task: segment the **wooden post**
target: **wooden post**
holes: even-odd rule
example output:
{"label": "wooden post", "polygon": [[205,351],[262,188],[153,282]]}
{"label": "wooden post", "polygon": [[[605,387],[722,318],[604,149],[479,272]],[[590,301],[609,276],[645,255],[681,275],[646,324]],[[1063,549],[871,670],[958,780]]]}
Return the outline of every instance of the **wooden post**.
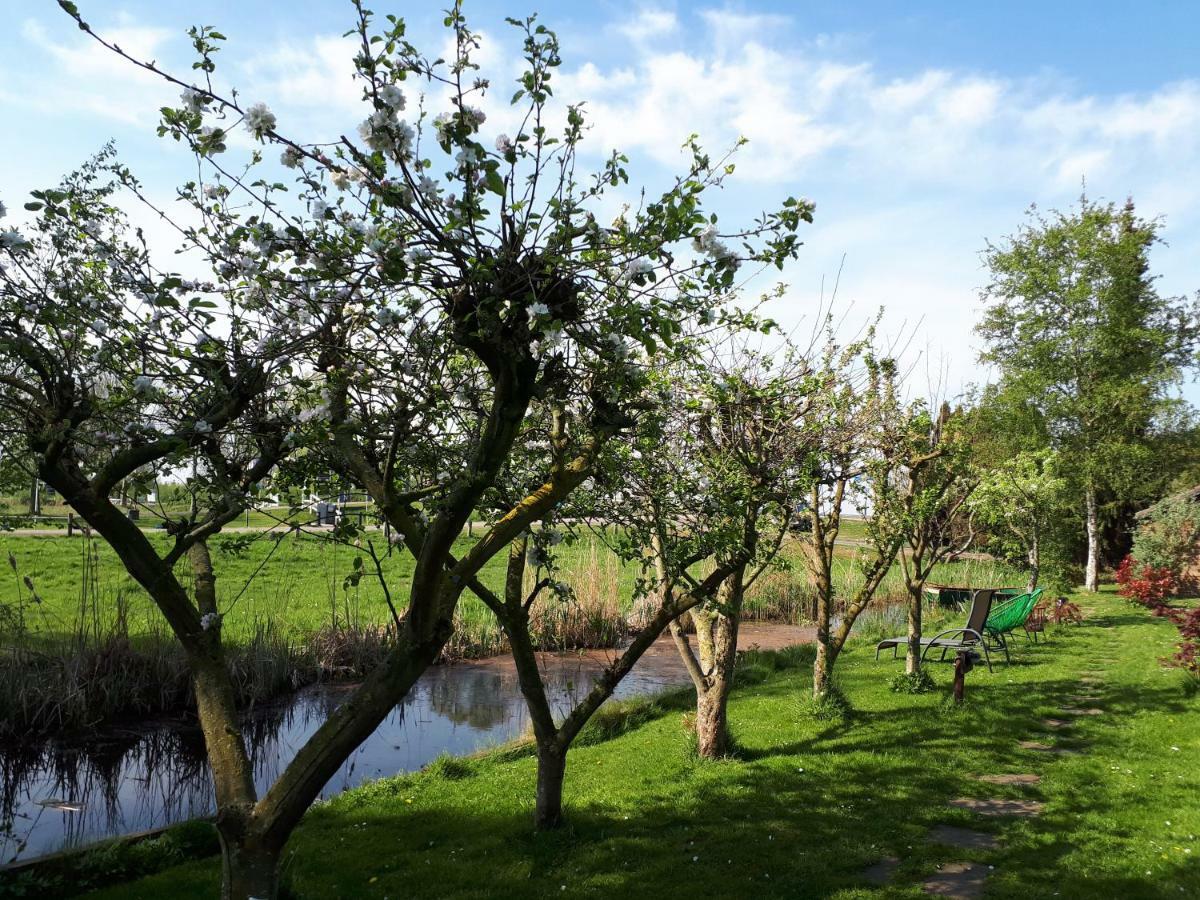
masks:
{"label": "wooden post", "polygon": [[963,703],[965,694],[965,674],[973,668],[972,651],[967,649],[956,650],[954,666],[953,696],[955,703]]}

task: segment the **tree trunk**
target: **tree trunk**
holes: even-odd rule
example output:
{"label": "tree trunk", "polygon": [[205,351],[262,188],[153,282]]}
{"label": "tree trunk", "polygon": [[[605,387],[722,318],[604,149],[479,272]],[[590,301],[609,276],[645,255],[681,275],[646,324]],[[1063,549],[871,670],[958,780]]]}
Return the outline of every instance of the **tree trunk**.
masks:
{"label": "tree trunk", "polygon": [[1094,488],[1088,487],[1085,497],[1086,508],[1087,558],[1085,577],[1085,589],[1095,593],[1098,589],[1099,559],[1100,551],[1100,534],[1098,516],[1098,507],[1096,493]]}
{"label": "tree trunk", "polygon": [[221,900],[276,900],[279,894],[279,868],[280,854],[278,850],[254,845],[240,836],[227,835],[218,828],[222,850],[222,871]]}
{"label": "tree trunk", "polygon": [[539,746],[538,751],[537,781],[535,811],[535,827],[539,830],[547,830],[557,828],[563,824],[562,797],[567,754],[555,746]]}
{"label": "tree trunk", "polygon": [[923,599],[920,587],[914,590],[910,588],[907,619],[908,635],[905,670],[909,674],[914,674],[920,671],[922,620],[922,607]]}
{"label": "tree trunk", "polygon": [[1040,551],[1039,540],[1036,533],[1031,542],[1028,552],[1028,562],[1030,570],[1027,588],[1027,592],[1031,593],[1036,589],[1040,574]]}
{"label": "tree trunk", "polygon": [[819,700],[827,693],[833,663],[830,642],[830,603],[826,593],[819,584],[816,600],[816,653],[813,670],[813,699]]}
{"label": "tree trunk", "polygon": [[727,717],[727,706],[736,663],[737,638],[743,589],[742,585],[743,571],[740,569],[722,585],[719,598],[723,612],[716,613],[709,632],[711,637],[703,689],[697,688],[696,729],[698,755],[702,758],[714,759],[726,756],[731,748]]}
{"label": "tree trunk", "polygon": [[701,758],[718,759],[728,754],[730,747],[727,716],[728,679],[716,679],[710,688],[697,696],[696,722],[697,752]]}

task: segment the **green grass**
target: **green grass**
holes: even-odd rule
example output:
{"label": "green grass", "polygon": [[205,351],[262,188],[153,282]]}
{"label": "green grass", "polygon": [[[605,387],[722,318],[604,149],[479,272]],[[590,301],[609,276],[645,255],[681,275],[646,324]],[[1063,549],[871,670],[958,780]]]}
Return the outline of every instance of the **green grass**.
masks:
{"label": "green grass", "polygon": [[[1175,627],[1106,595],[1078,598],[1091,612],[1083,627],[1052,630],[1050,642],[1034,648],[1018,637],[1012,665],[968,675],[968,703],[957,708],[947,705],[949,666],[935,666],[936,690],[926,694],[895,693],[888,688],[901,663],[872,661],[869,649],[854,645],[838,664],[840,688],[852,707],[849,717],[814,716],[804,700],[811,674],[803,666],[772,671],[759,655],[731,699],[730,716],[740,754],[720,762],[697,761],[683,723],[687,699],[659,700],[623,728],[603,728],[610,737],[575,749],[569,761],[566,794],[570,828],[539,836],[529,827],[535,762],[519,749],[498,751],[460,766],[375,782],[311,810],[287,848],[286,877],[296,897],[837,897],[920,897],[919,883],[945,861],[972,860],[994,866],[988,880],[988,897],[1200,897],[1199,795],[1200,709],[1182,688],[1182,674],[1159,663],[1174,650]],[[109,898],[210,897],[217,888],[217,861],[204,859],[95,896]],[[1038,722],[1071,701],[1087,671],[1101,672],[1100,716],[1083,716],[1067,735],[1044,736]],[[985,819],[947,805],[957,797],[1034,797],[1046,805],[1040,818],[1018,820]],[[940,823],[997,832],[1003,848],[992,852],[951,850],[927,845],[926,833]],[[886,854],[902,860],[891,886],[870,888],[860,874]],[[1026,771],[1043,776],[1033,788],[990,786],[972,776]],[[1018,749],[1022,739],[1042,739],[1083,750],[1076,756],[1056,756]]]}
{"label": "green grass", "polygon": [[[366,575],[353,590],[342,585],[360,551],[319,537],[292,534],[277,542],[265,533],[218,536],[211,543],[226,639],[236,642],[246,638],[267,621],[291,634],[308,634],[333,620],[378,625],[389,620],[384,592],[365,554]],[[19,579],[29,575],[43,603],[25,606],[26,621],[33,634],[71,633],[83,613],[112,617],[120,596],[127,607],[131,632],[154,632],[162,620],[146,594],[125,572],[114,552],[102,540],[0,534],[0,566],[11,555],[17,571],[0,570],[0,604],[16,604],[25,591]],[[630,608],[636,572],[634,566],[622,566],[599,541],[588,537],[561,549],[562,577],[575,585],[578,592],[615,597],[621,609]],[[795,606],[776,603],[777,596],[808,591],[799,541],[790,541],[782,556],[792,564],[788,570],[766,573],[748,600],[748,616],[778,617],[776,611],[794,622],[800,614]],[[943,565],[934,572],[934,580],[986,584],[1013,582],[1021,577],[999,564],[967,560]],[[460,630],[483,642],[498,630],[483,604],[467,593],[460,604]],[[383,564],[395,603],[403,606],[413,562],[407,553],[395,552]],[[503,589],[505,554],[500,554],[483,569],[480,579],[495,591]],[[848,548],[837,560],[839,586],[845,591],[855,581],[855,550]],[[902,598],[904,588],[896,566],[880,588],[879,598]],[[164,553],[169,544],[168,536],[151,532],[150,538]],[[475,539],[464,535],[454,549],[460,556]],[[370,532],[380,556],[385,550],[381,532]],[[177,567],[182,581],[190,582],[185,560]],[[82,588],[87,570],[91,572],[87,604]],[[242,552],[227,552],[249,541]]]}

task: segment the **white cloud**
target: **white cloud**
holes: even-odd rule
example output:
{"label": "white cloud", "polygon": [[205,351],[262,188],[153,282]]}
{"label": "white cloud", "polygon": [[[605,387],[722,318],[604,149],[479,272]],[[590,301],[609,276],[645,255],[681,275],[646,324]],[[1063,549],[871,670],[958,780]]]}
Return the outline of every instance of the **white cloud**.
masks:
{"label": "white cloud", "polygon": [[617,31],[632,41],[637,42],[644,42],[657,38],[661,38],[677,31],[679,24],[677,16],[670,10],[651,8],[641,8],[633,19],[617,26]]}

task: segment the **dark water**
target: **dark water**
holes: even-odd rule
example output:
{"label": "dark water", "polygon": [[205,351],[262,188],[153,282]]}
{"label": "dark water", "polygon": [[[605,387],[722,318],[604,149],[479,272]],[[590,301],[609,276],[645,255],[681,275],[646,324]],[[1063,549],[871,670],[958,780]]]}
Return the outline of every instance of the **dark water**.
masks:
{"label": "dark water", "polygon": [[[0,865],[211,814],[215,809],[212,788],[199,729],[174,723],[108,734],[81,747],[50,743],[0,752]],[[418,769],[445,751],[458,756],[514,739],[525,730],[528,718],[510,659],[497,659],[430,668],[410,693],[326,785],[321,796],[328,797],[369,780]],[[349,692],[348,686],[322,686],[301,691],[284,704],[254,712],[245,728],[260,792],[272,783],[304,742]],[[582,654],[544,654],[542,667],[555,710],[561,715],[585,694],[610,656],[605,652]],[[617,688],[617,698],[651,694],[688,682],[685,671],[670,642],[659,641]],[[741,646],[776,647],[809,639],[807,630],[785,626],[744,626]]]}

